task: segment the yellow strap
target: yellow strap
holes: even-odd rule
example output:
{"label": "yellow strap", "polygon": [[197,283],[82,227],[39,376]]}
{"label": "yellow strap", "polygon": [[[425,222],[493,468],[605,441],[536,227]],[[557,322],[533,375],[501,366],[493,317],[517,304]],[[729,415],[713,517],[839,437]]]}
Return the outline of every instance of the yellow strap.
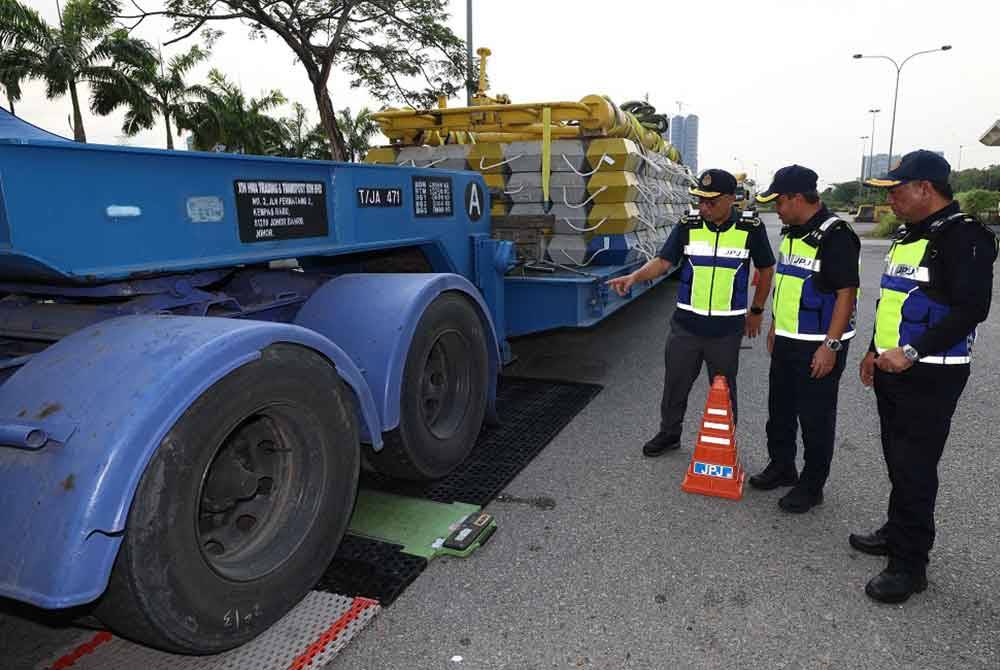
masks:
{"label": "yellow strap", "polygon": [[544,107],[542,113],[542,180],[543,200],[546,204],[550,202],[550,197],[549,193],[550,187],[551,159],[551,132],[552,128],[550,107]]}

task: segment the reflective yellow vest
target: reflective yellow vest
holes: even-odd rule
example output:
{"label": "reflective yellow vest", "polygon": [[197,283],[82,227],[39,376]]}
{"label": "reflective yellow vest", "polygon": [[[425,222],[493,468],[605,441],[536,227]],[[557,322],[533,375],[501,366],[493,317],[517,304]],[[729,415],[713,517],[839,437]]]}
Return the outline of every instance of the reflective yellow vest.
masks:
{"label": "reflective yellow vest", "polygon": [[678,294],[677,308],[706,316],[738,316],[746,313],[750,254],[748,244],[750,228],[761,225],[757,219],[742,219],[731,224],[724,230],[714,230],[700,216],[687,218],[680,224],[688,226],[688,235],[683,251],[685,258],[680,269],[680,286]]}
{"label": "reflective yellow vest", "polygon": [[[836,301],[836,291],[823,292],[816,285],[816,279],[821,270],[820,252],[823,238],[828,231],[841,220],[836,217],[830,217],[815,230],[797,239],[786,235],[780,245],[775,276],[773,307],[776,335],[801,340],[822,341],[826,339]],[[847,340],[855,336],[855,315],[853,311],[850,323],[841,340]]]}
{"label": "reflective yellow vest", "polygon": [[[940,278],[933,275],[928,261],[932,256],[933,240],[944,226],[954,222],[977,223],[965,213],[959,212],[939,221],[932,223],[920,237],[903,242],[905,235],[898,236],[888,252],[880,286],[880,296],[877,304],[874,343],[878,353],[909,344],[913,345],[925,331],[949,314],[950,306],[931,298],[938,293],[934,290],[939,284]],[[944,365],[969,363],[975,334],[974,329],[969,335],[944,352],[921,352],[920,363]]]}

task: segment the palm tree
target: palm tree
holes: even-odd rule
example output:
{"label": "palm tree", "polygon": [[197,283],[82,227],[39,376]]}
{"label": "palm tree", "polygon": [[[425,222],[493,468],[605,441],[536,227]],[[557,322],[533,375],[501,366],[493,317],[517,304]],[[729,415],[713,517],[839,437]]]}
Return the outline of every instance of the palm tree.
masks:
{"label": "palm tree", "polygon": [[337,113],[337,122],[340,127],[344,137],[349,160],[354,161],[361,160],[369,149],[369,141],[379,130],[378,126],[371,118],[371,110],[364,106],[356,116],[352,115],[350,108],[344,108]]}
{"label": "palm tree", "polygon": [[292,104],[293,116],[280,120],[282,135],[279,149],[276,153],[281,156],[324,160],[331,160],[331,154],[326,132],[321,124],[309,124],[306,107],[297,102]]}
{"label": "palm tree", "polygon": [[280,122],[265,113],[285,103],[285,98],[278,89],[267,92],[260,98],[247,99],[238,85],[231,82],[218,70],[212,69],[208,75],[208,86],[198,85],[189,88],[193,101],[183,106],[177,117],[177,127],[192,131],[194,148],[200,150],[221,150],[229,152],[264,155],[273,153],[281,145],[282,129]]}
{"label": "palm tree", "polygon": [[74,139],[79,142],[86,142],[78,88],[79,83],[119,87],[126,90],[131,88],[136,72],[147,66],[154,56],[147,43],[130,37],[125,29],[114,27],[114,18],[120,9],[116,0],[69,0],[61,13],[59,27],[54,27],[45,22],[36,11],[15,0],[0,0],[0,80],[8,84],[5,74],[18,73],[25,79],[42,79],[46,85],[46,96],[51,99],[69,93],[72,102]]}
{"label": "palm tree", "polygon": [[195,45],[187,52],[173,57],[165,68],[162,53],[145,67],[135,73],[134,86],[129,88],[120,87],[113,82],[98,82],[93,87],[93,108],[98,114],[105,115],[122,105],[127,108],[122,127],[123,135],[133,136],[141,130],[152,128],[158,115],[162,117],[166,130],[166,149],[174,149],[173,133],[171,127],[187,102],[191,88],[184,81],[185,75],[195,66],[207,58],[209,53]]}
{"label": "palm tree", "polygon": [[21,92],[20,85],[23,75],[12,70],[0,72],[0,86],[2,86],[6,95],[11,114],[16,114],[15,109],[15,103],[21,99]]}

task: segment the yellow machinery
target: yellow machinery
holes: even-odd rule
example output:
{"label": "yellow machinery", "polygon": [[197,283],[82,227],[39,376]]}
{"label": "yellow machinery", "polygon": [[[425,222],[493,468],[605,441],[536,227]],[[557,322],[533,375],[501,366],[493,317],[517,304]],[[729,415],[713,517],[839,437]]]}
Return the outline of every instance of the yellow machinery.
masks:
{"label": "yellow machinery", "polygon": [[749,178],[745,173],[738,173],[734,175],[736,179],[737,185],[735,196],[736,200],[735,206],[742,211],[748,211],[756,209],[756,184],[754,180]]}
{"label": "yellow machinery", "polygon": [[873,223],[878,222],[882,216],[892,213],[891,207],[886,204],[860,204],[853,216],[854,222]]}
{"label": "yellow machinery", "polygon": [[489,96],[486,65],[491,50],[481,47],[478,88],[469,107],[448,108],[446,99],[440,97],[436,109],[387,109],[371,115],[391,145],[369,150],[364,162],[480,171],[490,191],[494,234],[511,236],[525,255],[576,265],[623,263],[637,254],[651,257],[661,246],[669,229],[687,209],[690,172],[680,164],[680,153],[664,139],[669,121],[646,102],[634,101],[617,105],[603,95],[588,95],[580,100],[513,104],[507,95]]}
{"label": "yellow machinery", "polygon": [[491,99],[487,94],[486,60],[490,53],[489,49],[482,48],[477,51],[481,58],[479,86],[471,107],[447,108],[442,97],[437,109],[389,109],[375,113],[371,116],[380,126],[382,132],[393,144],[402,146],[477,143],[502,143],[551,139],[580,139],[601,137],[630,139],[648,150],[663,154],[675,162],[680,160],[679,152],[665,141],[659,133],[644,126],[636,116],[621,109],[605,96],[589,95],[577,102],[566,101],[514,104],[504,94]]}

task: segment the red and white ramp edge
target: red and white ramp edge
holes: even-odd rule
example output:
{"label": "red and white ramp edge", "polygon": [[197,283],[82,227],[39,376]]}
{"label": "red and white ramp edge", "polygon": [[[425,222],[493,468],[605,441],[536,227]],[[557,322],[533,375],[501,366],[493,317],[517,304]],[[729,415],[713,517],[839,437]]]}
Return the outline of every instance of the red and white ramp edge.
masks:
{"label": "red and white ramp edge", "polygon": [[151,649],[114,636],[107,632],[89,633],[59,657],[37,667],[41,670],[317,670],[330,661],[358,633],[365,628],[381,609],[377,601],[361,597],[353,598],[313,590],[292,610],[268,630],[247,644],[228,652],[212,656],[182,656]]}

